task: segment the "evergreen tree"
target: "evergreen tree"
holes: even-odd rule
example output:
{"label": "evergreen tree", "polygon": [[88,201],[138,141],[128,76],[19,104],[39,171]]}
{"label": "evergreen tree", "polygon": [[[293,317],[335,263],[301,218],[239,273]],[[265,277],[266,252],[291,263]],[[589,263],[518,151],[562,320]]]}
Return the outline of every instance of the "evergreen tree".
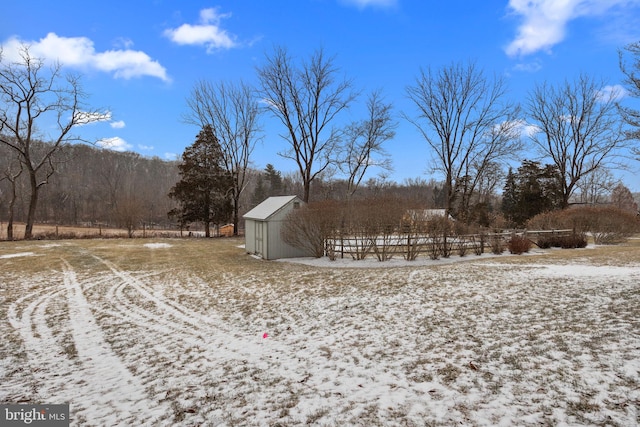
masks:
{"label": "evergreen tree", "polygon": [[264,172],[266,176],[266,180],[269,182],[269,196],[278,196],[283,195],[283,188],[282,177],[280,172],[276,170],[272,164],[267,164]]}
{"label": "evergreen tree", "polygon": [[512,168],[509,168],[505,184],[503,191],[502,203],[501,208],[504,215],[508,222],[515,222],[515,217],[517,212],[518,200],[518,191],[516,181],[516,177],[514,173]]}
{"label": "evergreen tree", "polygon": [[514,175],[511,169],[508,175],[503,194],[502,210],[505,218],[517,226],[524,226],[527,220],[540,213],[560,208],[563,204],[563,195],[561,187],[561,177],[557,168],[553,165],[540,166],[539,162],[525,160]]}
{"label": "evergreen tree", "polygon": [[177,217],[181,225],[199,221],[204,224],[206,237],[210,237],[210,224],[219,225],[229,220],[232,213],[232,207],[230,193],[232,175],[223,168],[223,154],[217,138],[214,134],[211,126],[206,125],[198,135],[194,144],[186,148],[182,156],[182,163],[178,166],[181,179],[170,191],[169,196],[178,201],[180,207],[169,212],[170,216]]}
{"label": "evergreen tree", "polygon": [[263,174],[257,174],[256,185],[252,197],[252,206],[256,206],[267,198],[267,192],[265,188],[264,183]]}

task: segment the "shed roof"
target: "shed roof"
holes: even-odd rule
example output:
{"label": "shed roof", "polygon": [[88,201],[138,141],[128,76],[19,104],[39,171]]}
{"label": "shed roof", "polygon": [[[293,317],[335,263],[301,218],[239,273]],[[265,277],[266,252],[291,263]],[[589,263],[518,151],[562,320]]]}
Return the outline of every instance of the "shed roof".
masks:
{"label": "shed roof", "polygon": [[267,219],[284,207],[289,203],[295,199],[300,199],[294,195],[292,196],[278,196],[270,197],[265,200],[252,209],[243,216],[246,219],[263,220]]}

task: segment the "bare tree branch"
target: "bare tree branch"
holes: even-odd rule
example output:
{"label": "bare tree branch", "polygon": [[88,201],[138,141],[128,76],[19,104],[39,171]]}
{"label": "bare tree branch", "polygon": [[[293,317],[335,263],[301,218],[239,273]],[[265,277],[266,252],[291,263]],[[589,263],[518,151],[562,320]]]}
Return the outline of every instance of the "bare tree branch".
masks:
{"label": "bare tree branch", "polygon": [[[0,56],[0,142],[17,152],[28,173],[31,191],[25,234],[25,238],[31,238],[38,197],[38,189],[47,183],[53,171],[52,156],[66,143],[81,140],[70,133],[74,127],[97,120],[94,114],[82,114],[82,101],[86,96],[81,87],[79,77],[71,75],[63,77],[59,63],[48,69],[42,60],[31,55],[26,44],[20,48],[20,62],[5,62]],[[37,151],[35,145],[42,142],[47,144]],[[45,133],[40,129],[49,129],[53,127],[56,131]],[[42,180],[37,177],[43,173],[46,175]]]}
{"label": "bare tree branch", "polygon": [[338,80],[339,69],[335,67],[333,58],[327,58],[322,49],[316,51],[307,62],[303,62],[297,69],[285,48],[276,48],[272,54],[267,57],[267,63],[257,70],[262,88],[260,92],[268,108],[286,129],[286,133],[281,135],[289,144],[289,149],[279,154],[296,162],[304,187],[304,201],[308,203],[311,182],[331,165],[335,163],[336,146],[340,140],[341,133],[334,128],[328,128],[336,118],[356,97],[350,80]]}
{"label": "bare tree branch", "polygon": [[367,99],[367,115],[366,119],[353,123],[346,129],[340,157],[340,168],[347,176],[347,194],[350,198],[357,189],[370,167],[377,167],[387,170],[391,170],[391,162],[382,144],[394,137],[397,124],[391,115],[392,105],[384,102],[380,91],[373,91]]}
{"label": "bare tree branch", "polygon": [[187,102],[190,112],[184,117],[187,122],[202,127],[209,125],[213,130],[219,141],[222,150],[225,168],[232,175],[232,187],[234,235],[238,233],[239,211],[239,201],[246,184],[250,159],[256,144],[260,139],[259,134],[261,130],[258,120],[260,109],[252,88],[243,83],[233,84],[221,82],[216,84],[203,80],[197,83],[192,90]]}
{"label": "bare tree branch", "polygon": [[544,83],[536,86],[528,95],[528,116],[539,131],[531,135],[531,140],[544,157],[550,158],[559,171],[562,178],[561,186],[563,197],[563,207],[568,206],[570,198],[580,180],[597,169],[605,166],[620,154],[619,150],[625,148],[628,140],[623,129],[616,105],[617,94],[613,92],[607,93],[603,91],[605,83],[582,74],[572,82],[567,81],[554,87]]}
{"label": "bare tree branch", "polygon": [[[459,198],[456,186],[464,185],[467,202],[473,192],[475,187],[489,167],[494,163],[517,154],[521,147],[519,136],[517,115],[519,111],[518,107],[506,101],[506,83],[497,77],[490,81],[474,64],[452,64],[435,72],[430,69],[426,71],[422,70],[414,85],[407,88],[407,94],[418,109],[418,116],[414,118],[405,115],[406,119],[415,125],[433,152],[435,159],[434,169],[443,173],[445,180],[445,200],[447,212],[452,212]],[[460,213],[464,216],[466,203],[463,198]]]}
{"label": "bare tree branch", "polygon": [[[635,98],[640,98],[640,42],[636,42],[625,46],[624,51],[619,51],[619,60],[620,68],[625,76],[624,84],[626,89],[631,96]],[[618,108],[624,120],[632,128],[627,131],[627,137],[630,139],[640,140],[640,111],[629,107],[618,104]],[[640,159],[640,148],[636,147],[632,147],[632,151],[638,161]],[[631,64],[628,63],[625,57],[625,52],[632,56]]]}

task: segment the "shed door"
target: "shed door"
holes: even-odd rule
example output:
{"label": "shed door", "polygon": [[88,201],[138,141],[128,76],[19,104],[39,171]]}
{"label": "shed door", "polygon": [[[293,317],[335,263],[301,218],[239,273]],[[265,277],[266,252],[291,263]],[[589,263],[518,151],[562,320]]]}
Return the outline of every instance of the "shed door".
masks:
{"label": "shed door", "polygon": [[262,256],[263,254],[263,223],[259,221],[255,221],[255,253]]}

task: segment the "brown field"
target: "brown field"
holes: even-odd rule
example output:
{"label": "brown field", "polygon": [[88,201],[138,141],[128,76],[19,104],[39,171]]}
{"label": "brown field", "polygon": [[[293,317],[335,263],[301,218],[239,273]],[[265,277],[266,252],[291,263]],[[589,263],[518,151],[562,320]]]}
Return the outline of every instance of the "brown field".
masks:
{"label": "brown field", "polygon": [[332,426],[336,425],[399,426],[587,425],[628,426],[640,424],[640,239],[622,245],[570,250],[553,249],[520,256],[474,256],[389,268],[390,263],[365,260],[367,268],[331,268],[288,262],[263,261],[245,254],[242,239],[107,239],[0,242],[0,403],[71,403],[71,425],[109,425]]}
{"label": "brown field", "polygon": [[[128,234],[126,229],[94,226],[72,226],[45,224],[34,224],[33,233],[35,239],[54,239],[77,238],[127,238]],[[180,230],[163,229],[147,228],[135,230],[134,237],[180,237]],[[25,223],[14,223],[14,240],[24,239]],[[7,223],[3,221],[0,224],[0,240],[7,240]],[[189,233],[185,231],[183,234],[185,236]]]}

